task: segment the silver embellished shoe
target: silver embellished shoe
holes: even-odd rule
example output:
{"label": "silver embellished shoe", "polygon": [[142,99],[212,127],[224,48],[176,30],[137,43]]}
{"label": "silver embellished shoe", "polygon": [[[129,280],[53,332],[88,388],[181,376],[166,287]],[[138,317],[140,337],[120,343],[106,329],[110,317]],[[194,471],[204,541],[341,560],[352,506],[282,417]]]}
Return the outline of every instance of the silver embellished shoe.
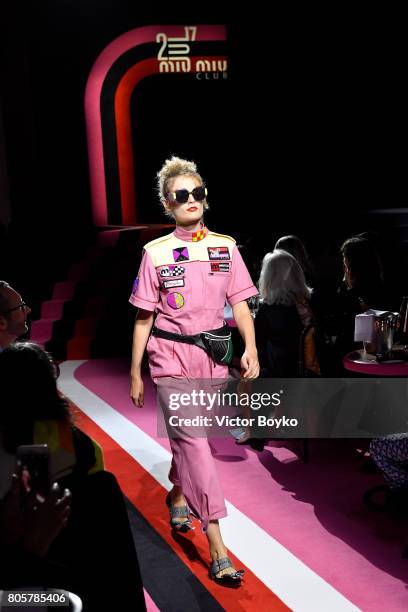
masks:
{"label": "silver embellished shoe", "polygon": [[231,574],[225,574],[220,577],[216,576],[219,572],[230,567],[234,567],[231,561],[228,557],[225,557],[220,559],[214,560],[211,565],[209,572],[210,578],[222,586],[233,588],[238,588],[241,584],[242,577],[244,573],[244,570],[238,570]]}
{"label": "silver embellished shoe", "polygon": [[[179,507],[173,506],[170,491],[166,497],[166,504],[169,509],[170,513],[170,526],[177,531],[181,533],[186,533],[190,531],[194,531],[194,527],[192,525],[192,521],[190,517],[190,511],[187,505]],[[184,521],[177,520],[181,518],[188,518]]]}

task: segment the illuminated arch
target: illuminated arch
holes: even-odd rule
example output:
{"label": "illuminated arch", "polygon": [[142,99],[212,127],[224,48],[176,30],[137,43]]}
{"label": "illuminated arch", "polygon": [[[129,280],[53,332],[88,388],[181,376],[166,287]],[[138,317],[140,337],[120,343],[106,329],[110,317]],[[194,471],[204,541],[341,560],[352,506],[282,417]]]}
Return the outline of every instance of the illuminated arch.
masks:
{"label": "illuminated arch", "polygon": [[[108,225],[108,210],[101,107],[101,98],[104,82],[113,65],[125,54],[136,47],[149,43],[156,43],[156,34],[163,32],[169,37],[177,37],[184,32],[184,26],[148,26],[132,30],[122,35],[110,43],[99,56],[92,68],[87,82],[85,94],[85,110],[93,219],[96,226]],[[135,87],[145,77],[159,72],[159,62],[155,56],[135,63],[121,78],[115,92],[114,109],[110,109],[114,114],[117,142],[117,151],[121,202],[122,224],[132,224],[136,222],[135,191],[133,168],[133,150],[131,140],[130,98]],[[225,26],[197,26],[196,42],[226,41]],[[194,61],[200,58],[190,58]]]}

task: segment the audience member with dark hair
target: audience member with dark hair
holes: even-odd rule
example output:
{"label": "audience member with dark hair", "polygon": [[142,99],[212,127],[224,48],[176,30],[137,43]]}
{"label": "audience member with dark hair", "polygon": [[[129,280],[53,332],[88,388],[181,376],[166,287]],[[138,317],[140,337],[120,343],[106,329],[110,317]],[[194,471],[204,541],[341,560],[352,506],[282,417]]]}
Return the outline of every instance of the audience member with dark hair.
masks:
{"label": "audience member with dark hair", "polygon": [[103,469],[103,457],[99,445],[73,425],[67,402],[58,392],[56,380],[57,376],[57,368],[49,354],[36,344],[29,342],[17,342],[4,349],[0,354],[0,382],[3,408],[0,414],[0,429],[3,451],[10,457],[2,463],[9,466],[8,475],[4,472],[0,484],[0,497],[10,485],[14,464],[14,457],[17,447],[24,444],[47,444],[51,450],[50,457],[50,476],[55,480],[71,474],[86,474],[92,470]]}
{"label": "audience member with dark hair", "polygon": [[[145,609],[144,599],[138,562],[122,494],[114,476],[103,470],[103,460],[100,448],[94,441],[72,424],[66,400],[58,392],[56,379],[58,371],[49,355],[38,345],[29,342],[11,344],[0,353],[0,384],[2,399],[2,409],[0,413],[0,499],[16,498],[12,475],[15,468],[15,456],[18,446],[36,443],[48,445],[50,452],[50,480],[57,480],[62,490],[67,487],[72,491],[71,512],[64,528],[53,538],[44,533],[43,546],[37,554],[43,561],[38,565],[41,575],[34,571],[26,586],[34,586],[40,577],[42,587],[61,587],[78,594],[83,601],[85,610],[96,611],[104,609],[128,609],[129,603],[136,609]],[[20,530],[21,522],[17,514],[15,529]],[[49,514],[53,513],[53,501],[50,497]],[[11,546],[16,554],[20,554],[19,548]],[[55,585],[56,576],[64,582]],[[37,534],[41,542],[39,525]]]}
{"label": "audience member with dark hair", "polygon": [[373,242],[365,238],[356,236],[346,240],[341,247],[341,253],[343,257],[344,276],[343,280],[346,286],[345,296],[347,301],[356,312],[363,312],[370,308],[381,308],[385,309],[387,300],[385,290],[383,268],[378,252]]}
{"label": "audience member with dark hair", "polygon": [[369,309],[387,310],[391,307],[385,285],[381,259],[373,242],[358,235],[347,239],[342,245],[340,249],[343,261],[343,280],[338,292],[335,312],[329,313],[324,317],[323,326],[327,337],[333,338],[332,349],[325,357],[331,360],[330,373],[334,375],[340,375],[344,373],[342,362],[344,355],[357,347],[354,341],[354,328],[355,316],[364,312]]}

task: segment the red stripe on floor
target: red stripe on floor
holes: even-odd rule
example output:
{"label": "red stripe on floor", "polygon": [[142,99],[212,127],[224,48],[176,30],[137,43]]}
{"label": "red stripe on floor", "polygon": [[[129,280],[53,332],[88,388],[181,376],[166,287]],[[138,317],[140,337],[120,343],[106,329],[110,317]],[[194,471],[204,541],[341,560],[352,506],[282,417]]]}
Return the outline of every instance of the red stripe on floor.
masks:
{"label": "red stripe on floor", "polygon": [[287,606],[250,571],[239,559],[229,552],[230,557],[237,569],[246,569],[242,586],[236,590],[219,586],[208,578],[209,557],[207,539],[201,532],[199,522],[194,520],[195,532],[190,536],[185,536],[175,533],[170,529],[165,500],[166,491],[149,473],[93,421],[78,408],[76,423],[82,430],[97,441],[103,448],[106,469],[114,473],[117,478],[123,492],[149,523],[169,545],[219,603],[223,607],[230,612],[249,612],[267,608],[270,612],[289,610]]}

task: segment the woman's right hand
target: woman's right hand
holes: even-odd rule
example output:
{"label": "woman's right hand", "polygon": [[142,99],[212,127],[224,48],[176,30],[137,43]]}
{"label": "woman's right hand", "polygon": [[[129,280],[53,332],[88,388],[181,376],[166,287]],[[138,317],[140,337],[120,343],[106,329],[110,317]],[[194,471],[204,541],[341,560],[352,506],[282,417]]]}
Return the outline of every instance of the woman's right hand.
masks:
{"label": "woman's right hand", "polygon": [[[22,475],[13,474],[11,487],[0,505],[0,532],[5,543],[9,546],[19,546],[30,553],[41,557],[45,555],[54,540],[67,523],[70,512],[71,500],[71,492],[66,488],[62,496],[56,482],[48,494],[40,499],[35,491],[26,492],[26,484],[22,479]],[[30,479],[29,473],[25,470],[24,478]]]}
{"label": "woman's right hand", "polygon": [[35,494],[30,496],[24,508],[24,519],[25,529],[21,543],[24,549],[41,557],[45,556],[52,543],[60,532],[67,524],[71,508],[71,493],[69,489],[65,489],[61,497],[59,485],[55,482],[52,486],[51,491],[47,496],[44,501],[40,501]]}
{"label": "woman's right hand", "polygon": [[131,399],[134,405],[141,408],[144,404],[144,384],[141,375],[137,374],[138,375],[132,375],[131,382],[131,388],[130,393]]}

